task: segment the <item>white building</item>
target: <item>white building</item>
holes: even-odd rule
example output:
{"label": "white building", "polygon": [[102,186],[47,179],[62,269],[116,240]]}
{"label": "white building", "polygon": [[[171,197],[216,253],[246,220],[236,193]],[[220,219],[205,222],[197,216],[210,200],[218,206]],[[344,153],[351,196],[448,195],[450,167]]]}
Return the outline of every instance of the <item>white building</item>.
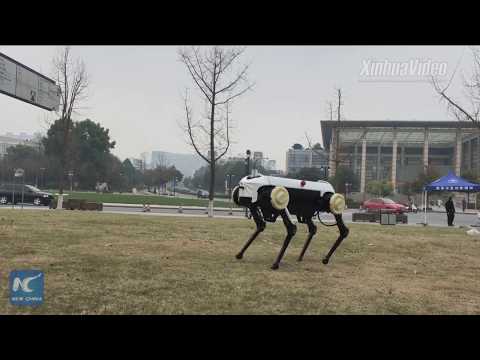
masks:
{"label": "white building", "polygon": [[303,168],[319,168],[323,166],[328,166],[328,154],[325,150],[321,149],[314,150],[308,149],[294,149],[290,148],[286,153],[286,173],[294,173],[298,171]]}

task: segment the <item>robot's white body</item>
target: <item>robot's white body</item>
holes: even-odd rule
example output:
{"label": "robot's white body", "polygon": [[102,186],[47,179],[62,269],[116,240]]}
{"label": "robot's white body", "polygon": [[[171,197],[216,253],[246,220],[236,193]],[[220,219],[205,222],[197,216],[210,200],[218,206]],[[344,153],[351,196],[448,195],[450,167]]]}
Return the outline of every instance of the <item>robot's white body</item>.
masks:
{"label": "robot's white body", "polygon": [[264,230],[267,222],[275,222],[280,215],[287,230],[287,236],[272,269],[277,269],[291,238],[295,235],[297,227],[290,221],[290,214],[296,215],[299,223],[307,224],[309,231],[309,235],[298,260],[302,260],[308,246],[317,229],[312,219],[321,212],[328,212],[334,215],[340,234],[337,240],[322,262],[327,265],[330,257],[338,246],[347,235],[349,231],[343,222],[341,214],[345,207],[345,200],[341,194],[336,194],[332,185],[324,181],[309,181],[260,175],[256,176],[247,176],[241,179],[232,194],[233,201],[238,205],[248,208],[256,224],[257,229],[237,255],[237,259],[243,258],[243,254],[260,232]]}
{"label": "robot's white body", "polygon": [[248,176],[241,179],[239,183],[239,197],[246,198],[250,198],[252,203],[257,202],[258,191],[261,187],[268,186],[282,186],[288,189],[294,189],[319,192],[321,196],[326,193],[335,193],[333,186],[329,183],[325,181],[308,181],[286,178],[266,176],[259,175],[259,176],[252,177]]}

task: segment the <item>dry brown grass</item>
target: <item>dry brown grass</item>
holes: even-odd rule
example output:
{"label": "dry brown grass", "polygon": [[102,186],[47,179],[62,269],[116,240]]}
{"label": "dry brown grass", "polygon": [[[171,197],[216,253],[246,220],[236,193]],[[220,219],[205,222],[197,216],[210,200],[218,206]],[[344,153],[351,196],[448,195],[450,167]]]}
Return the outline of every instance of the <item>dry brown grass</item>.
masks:
{"label": "dry brown grass", "polygon": [[[466,235],[464,230],[443,228],[397,227],[383,227],[376,225],[350,225],[350,235],[339,248],[327,266],[321,265],[321,259],[337,236],[336,228],[320,227],[303,262],[298,263],[296,259],[307,236],[306,226],[301,225],[278,271],[269,270],[284,237],[283,224],[269,224],[239,262],[234,256],[254,229],[253,221],[233,219],[179,218],[132,215],[116,215],[103,213],[0,210],[0,314],[7,314],[480,314],[480,241]],[[45,271],[45,303],[37,309],[15,307],[8,302],[8,276],[11,269],[39,269]]]}

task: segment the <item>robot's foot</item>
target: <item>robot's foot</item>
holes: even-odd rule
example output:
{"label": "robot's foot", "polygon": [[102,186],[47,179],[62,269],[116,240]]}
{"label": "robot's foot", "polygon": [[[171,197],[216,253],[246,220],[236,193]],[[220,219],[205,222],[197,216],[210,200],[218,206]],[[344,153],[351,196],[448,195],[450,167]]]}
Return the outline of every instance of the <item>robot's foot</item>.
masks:
{"label": "robot's foot", "polygon": [[323,264],[326,265],[328,264],[329,260],[328,258],[324,258],[322,261]]}
{"label": "robot's foot", "polygon": [[278,263],[274,263],[271,267],[272,270],[277,270],[279,268],[279,264]]}
{"label": "robot's foot", "polygon": [[242,259],[243,258],[243,254],[239,253],[235,256],[237,260],[238,259]]}

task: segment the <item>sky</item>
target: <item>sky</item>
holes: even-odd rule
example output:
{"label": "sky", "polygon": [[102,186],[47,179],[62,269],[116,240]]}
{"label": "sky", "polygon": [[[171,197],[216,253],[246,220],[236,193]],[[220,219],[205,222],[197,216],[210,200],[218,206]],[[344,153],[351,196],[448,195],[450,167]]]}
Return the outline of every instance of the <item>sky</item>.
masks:
{"label": "sky", "polygon": [[[368,61],[402,62],[417,60],[444,63],[448,79],[458,67],[449,92],[456,97],[462,97],[461,84],[462,72],[467,72],[472,63],[470,48],[462,46],[248,46],[241,62],[250,63],[248,78],[256,84],[253,89],[235,100],[231,108],[231,116],[235,125],[231,135],[233,142],[229,155],[244,154],[246,149],[263,152],[264,156],[277,161],[277,168],[285,169],[285,152],[296,142],[306,145],[305,132],[314,142],[321,141],[320,120],[328,120],[327,101],[335,101],[335,88],[341,88],[343,95],[343,116],[349,120],[453,120],[452,116],[448,113],[429,83],[420,81],[388,81],[363,81],[362,73]],[[191,89],[195,86],[183,64],[179,61],[176,46],[72,46],[72,56],[84,59],[91,80],[88,99],[76,120],[90,119],[109,129],[111,137],[118,144],[112,152],[123,160],[128,157],[140,157],[141,153],[156,150],[183,153],[194,153],[179,125],[183,120],[182,95],[187,87]],[[37,131],[46,132],[48,120],[55,118],[51,113],[0,93],[0,134],[25,132],[32,134]],[[51,75],[53,58],[60,49],[58,46],[0,46],[0,52],[45,75]]]}

